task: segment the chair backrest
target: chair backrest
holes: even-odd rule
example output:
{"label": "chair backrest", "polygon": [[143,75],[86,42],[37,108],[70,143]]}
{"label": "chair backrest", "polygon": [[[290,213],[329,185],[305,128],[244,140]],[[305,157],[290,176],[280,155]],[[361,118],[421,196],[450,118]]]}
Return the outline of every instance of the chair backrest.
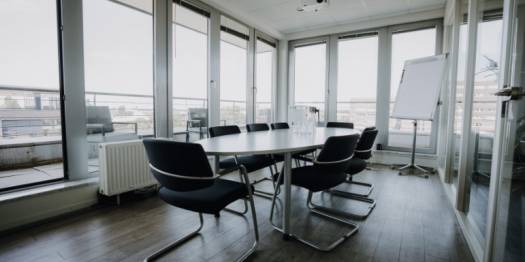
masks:
{"label": "chair backrest", "polygon": [[361,159],[366,160],[372,157],[372,149],[376,138],[378,134],[378,130],[374,127],[368,127],[364,129],[358,142],[355,150],[354,157],[357,158]]}
{"label": "chair backrest", "polygon": [[268,125],[269,124],[263,123],[256,123],[252,124],[247,124],[246,127],[248,132],[265,131],[271,130],[270,129]]}
{"label": "chair backrest", "polygon": [[208,126],[207,109],[205,108],[188,108],[188,120],[199,120],[201,124],[197,124],[193,122],[190,122],[190,127],[206,127]]}
{"label": "chair backrest", "polygon": [[[86,109],[87,120],[87,124],[102,124],[104,132],[113,132],[114,130],[111,114],[110,110],[108,106],[87,106]],[[102,129],[98,128],[88,130],[88,133],[98,133],[102,132]]]}
{"label": "chair backrest", "polygon": [[287,122],[276,122],[278,123],[273,123],[271,124],[271,128],[272,130],[281,129],[288,129],[290,128]]}
{"label": "chair backrest", "polygon": [[237,134],[241,133],[241,131],[239,127],[235,125],[231,125],[227,126],[220,126],[210,127],[209,130],[210,137],[214,137],[232,134]]}
{"label": "chair backrest", "polygon": [[213,172],[208,161],[208,159],[201,145],[199,144],[178,142],[164,139],[144,139],[143,141],[150,165],[150,170],[160,185],[169,189],[176,191],[189,191],[196,190],[208,187],[214,183]]}
{"label": "chair backrest", "polygon": [[350,122],[327,122],[326,127],[343,128],[347,128],[352,129],[354,128],[354,124]]}
{"label": "chair backrest", "polygon": [[314,161],[314,165],[329,169],[333,172],[343,172],[347,169],[350,160],[354,152],[359,136],[357,133],[352,135],[340,136],[333,136],[328,138],[325,143],[321,151],[318,156]]}

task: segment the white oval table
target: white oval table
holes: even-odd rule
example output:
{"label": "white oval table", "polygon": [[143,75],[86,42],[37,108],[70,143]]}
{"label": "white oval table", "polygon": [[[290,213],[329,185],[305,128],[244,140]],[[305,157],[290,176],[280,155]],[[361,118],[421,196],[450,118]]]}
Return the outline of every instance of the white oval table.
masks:
{"label": "white oval table", "polygon": [[335,128],[317,127],[313,133],[299,133],[295,132],[291,129],[286,129],[236,134],[204,139],[195,141],[203,146],[205,152],[210,155],[220,156],[233,155],[247,155],[270,154],[284,154],[284,199],[283,222],[283,232],[285,238],[290,236],[291,185],[291,180],[292,154],[301,151],[321,147],[329,137],[336,136],[349,135],[359,133],[357,130],[342,128]]}

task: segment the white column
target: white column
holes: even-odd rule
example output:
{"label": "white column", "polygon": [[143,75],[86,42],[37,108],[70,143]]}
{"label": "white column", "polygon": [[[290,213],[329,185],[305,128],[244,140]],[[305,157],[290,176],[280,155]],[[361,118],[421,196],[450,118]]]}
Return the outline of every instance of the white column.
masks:
{"label": "white column", "polygon": [[166,0],[155,0],[153,3],[153,10],[154,28],[153,32],[154,50],[154,88],[155,130],[156,137],[171,137],[173,133],[172,130],[172,49],[172,1]]}
{"label": "white column", "polygon": [[86,138],[86,117],[85,98],[84,75],[83,40],[83,23],[82,0],[70,0],[66,1],[58,1],[62,3],[61,32],[62,53],[61,60],[62,81],[63,92],[62,96],[63,102],[62,106],[63,116],[62,130],[64,134],[63,139],[63,153],[66,160],[64,163],[64,171],[67,177],[71,180],[75,180],[86,178],[88,174],[88,146]]}
{"label": "white column", "polygon": [[279,41],[278,46],[278,69],[276,97],[276,122],[283,122],[287,121],[288,107],[289,98],[288,96],[289,92],[288,81],[289,52],[289,45],[288,40],[284,39]]}

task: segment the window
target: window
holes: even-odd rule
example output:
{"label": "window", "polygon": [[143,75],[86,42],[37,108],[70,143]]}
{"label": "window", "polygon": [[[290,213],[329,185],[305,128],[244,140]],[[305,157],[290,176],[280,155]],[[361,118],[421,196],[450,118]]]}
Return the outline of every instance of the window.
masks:
{"label": "window", "polygon": [[319,118],[321,122],[325,120],[325,101],[327,65],[326,60],[327,47],[326,43],[317,43],[309,45],[294,47],[294,104],[316,107],[319,111]]}
{"label": "window", "polygon": [[[397,32],[392,34],[391,60],[390,106],[390,112],[392,112],[394,103],[395,103],[400,80],[405,61],[412,59],[435,55],[436,49],[436,27],[431,28],[402,32]],[[390,119],[389,124],[388,145],[396,147],[409,147],[412,145],[413,129],[412,121],[395,119]],[[418,121],[418,126],[417,147],[431,147],[432,131],[432,121]]]}
{"label": "window", "polygon": [[378,38],[377,33],[369,33],[371,34],[354,35],[347,37],[339,37],[337,55],[338,53],[337,104],[337,121],[354,123],[355,128],[361,129],[371,126],[375,126],[376,112],[377,80],[378,58]]}
{"label": "window", "polygon": [[0,191],[64,178],[63,165],[61,126],[60,75],[58,37],[57,8],[55,0],[30,1],[26,0],[6,0],[0,2],[0,53],[0,128]]}
{"label": "window", "polygon": [[177,132],[199,128],[199,130],[206,130],[208,125],[208,105],[207,101],[208,73],[208,35],[209,13],[192,6],[182,1],[181,4],[174,4],[175,23],[173,27],[174,46],[173,51],[174,56],[173,61],[173,132]]}
{"label": "window", "polygon": [[246,111],[247,99],[246,95],[247,85],[247,63],[248,53],[249,29],[235,21],[224,16],[221,16],[220,53],[220,116],[221,124],[230,125],[235,125],[244,126],[246,123]]}
{"label": "window", "polygon": [[275,67],[274,69],[276,54],[276,44],[270,41],[258,37],[256,44],[256,75],[255,73],[256,81],[255,104],[255,123],[268,123],[272,122],[272,97],[275,78]]}
{"label": "window", "polygon": [[88,143],[90,171],[95,173],[98,169],[98,143],[133,139],[154,134],[153,87],[153,34],[152,1],[119,1],[97,0],[83,0],[85,81]]}

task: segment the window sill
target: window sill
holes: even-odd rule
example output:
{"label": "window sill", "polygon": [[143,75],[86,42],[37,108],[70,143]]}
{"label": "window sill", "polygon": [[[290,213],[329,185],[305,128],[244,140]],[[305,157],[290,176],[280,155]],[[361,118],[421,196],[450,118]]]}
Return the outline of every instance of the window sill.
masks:
{"label": "window sill", "polygon": [[4,203],[37,196],[39,195],[68,190],[75,188],[96,184],[98,184],[99,180],[97,176],[92,178],[90,178],[74,181],[63,181],[55,183],[38,186],[33,187],[5,193],[0,195],[0,203]]}

